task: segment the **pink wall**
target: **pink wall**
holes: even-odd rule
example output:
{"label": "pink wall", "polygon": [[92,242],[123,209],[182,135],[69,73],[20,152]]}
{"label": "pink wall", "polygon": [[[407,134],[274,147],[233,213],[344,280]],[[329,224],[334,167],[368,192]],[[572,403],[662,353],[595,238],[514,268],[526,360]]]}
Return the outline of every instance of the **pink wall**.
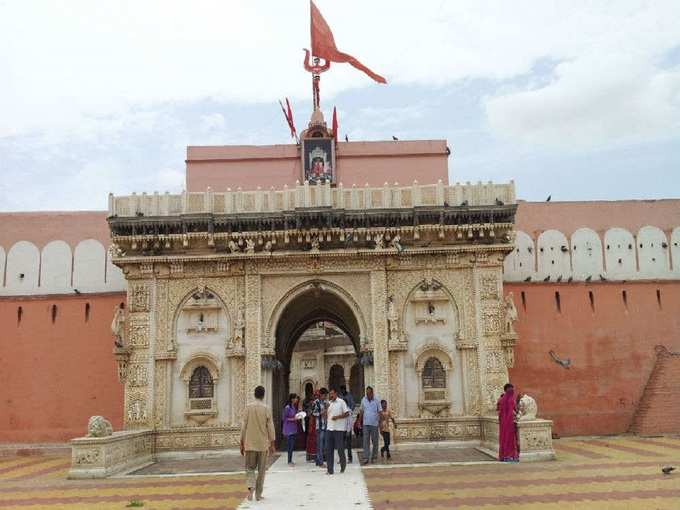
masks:
{"label": "pink wall", "polygon": [[[122,427],[123,389],[117,379],[116,364],[112,353],[113,343],[110,327],[115,305],[125,300],[125,295],[121,293],[81,296],[45,296],[37,298],[0,298],[0,385],[2,389],[0,403],[0,442],[63,442],[86,434],[88,418],[93,415],[102,415],[111,421],[116,431]],[[51,318],[53,304],[57,311],[54,323]],[[90,307],[88,320],[84,311],[88,302]],[[22,310],[21,321],[17,320],[19,306]]]}
{"label": "pink wall", "polygon": [[[271,145],[267,146],[234,146],[188,147],[186,181],[187,191],[203,191],[208,187],[218,190],[235,189],[239,187],[245,190],[261,187],[266,190],[272,186],[279,189],[286,185],[291,186],[301,179],[301,163],[298,147],[294,145]],[[382,186],[385,182],[409,185],[416,179],[421,183],[436,183],[439,179],[448,184],[448,159],[445,140],[412,141],[340,142],[337,146],[337,180],[347,186],[354,184],[361,185]]]}
{"label": "pink wall", "polygon": [[[680,351],[680,282],[644,282],[581,284],[505,283],[505,292],[513,292],[519,318],[516,324],[519,340],[515,350],[515,366],[510,372],[511,380],[518,388],[536,398],[540,416],[554,420],[554,431],[562,435],[610,434],[627,432],[656,359],[654,345],[665,345],[669,350]],[[553,362],[548,354],[551,349],[561,358],[571,358],[571,369],[565,369]],[[559,292],[561,312],[556,307],[555,292]],[[589,291],[593,293],[594,312],[590,304]],[[623,302],[622,290],[627,292],[627,306]],[[661,297],[661,307],[657,300],[657,289]],[[526,309],[522,304],[522,291],[525,297]]]}

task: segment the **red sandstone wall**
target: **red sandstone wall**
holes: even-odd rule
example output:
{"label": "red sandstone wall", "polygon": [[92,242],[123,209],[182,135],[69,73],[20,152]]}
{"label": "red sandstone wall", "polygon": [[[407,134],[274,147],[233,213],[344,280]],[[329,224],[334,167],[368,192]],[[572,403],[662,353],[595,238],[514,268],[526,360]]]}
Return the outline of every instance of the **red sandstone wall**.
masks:
{"label": "red sandstone wall", "polygon": [[110,243],[110,235],[108,225],[106,221],[107,211],[60,211],[58,212],[32,212],[0,213],[0,244],[7,252],[17,241],[29,241],[33,243],[41,250],[48,242],[55,240],[63,240],[73,249],[81,241],[87,239],[95,239],[101,242],[104,247],[108,247]]}
{"label": "red sandstone wall", "polygon": [[[515,367],[511,371],[511,380],[520,390],[536,397],[540,416],[554,420],[554,431],[562,435],[609,434],[627,432],[656,359],[654,345],[663,344],[670,350],[680,350],[680,282],[630,282],[625,284],[618,283],[576,284],[531,284],[505,283],[505,293],[513,291],[519,317],[516,327],[520,337],[515,352]],[[562,358],[571,358],[572,366],[568,371],[552,361],[548,353],[552,349]],[[559,292],[561,312],[557,312],[555,292]],[[591,309],[588,291],[593,292],[595,310]],[[622,298],[622,290],[627,290],[627,309]],[[522,305],[521,292],[525,293],[526,309]],[[657,290],[661,292],[661,307],[657,300]]]}
{"label": "red sandstone wall", "polygon": [[[85,434],[88,418],[93,415],[102,415],[111,421],[115,429],[122,428],[123,391],[116,374],[116,366],[112,353],[112,339],[110,328],[114,306],[126,298],[122,293],[81,296],[53,296],[30,298],[0,298],[0,425],[0,442],[62,442]],[[57,305],[57,314],[53,324],[51,306]],[[86,303],[90,304],[89,320],[85,320]],[[22,307],[21,323],[17,319],[17,307]]]}

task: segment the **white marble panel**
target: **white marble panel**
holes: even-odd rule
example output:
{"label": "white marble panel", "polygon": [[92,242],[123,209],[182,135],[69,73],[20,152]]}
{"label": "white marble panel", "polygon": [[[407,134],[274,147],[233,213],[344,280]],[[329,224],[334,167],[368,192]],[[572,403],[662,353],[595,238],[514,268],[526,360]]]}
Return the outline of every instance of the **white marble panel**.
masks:
{"label": "white marble panel", "polygon": [[555,230],[545,230],[539,237],[537,243],[537,275],[540,280],[548,276],[554,281],[560,277],[565,281],[571,274],[571,265],[569,244],[565,236],[562,232]]}
{"label": "white marble panel", "polygon": [[604,274],[604,261],[603,256],[602,243],[597,233],[593,230],[589,228],[579,228],[571,235],[571,251],[573,274],[575,280],[583,280],[591,275],[595,278],[599,278],[599,274]]}
{"label": "white marble panel", "polygon": [[71,282],[72,272],[72,254],[70,246],[65,242],[61,240],[56,240],[48,243],[42,250],[41,265],[40,292],[46,294],[54,294],[72,292]]}
{"label": "white marble panel", "polygon": [[528,234],[522,231],[516,231],[515,248],[512,252],[508,254],[504,261],[504,279],[507,281],[522,281],[535,273],[535,248],[533,240]]}
{"label": "white marble panel", "polygon": [[612,279],[630,279],[636,277],[637,271],[635,240],[632,234],[626,229],[615,227],[606,231],[604,238],[605,267],[607,278]]}
{"label": "white marble panel", "polygon": [[79,242],[74,251],[73,278],[73,288],[77,289],[81,292],[101,292],[106,290],[105,279],[106,254],[103,246],[99,241],[92,239],[88,239]]}
{"label": "white marble panel", "polygon": [[38,285],[40,261],[40,253],[37,247],[33,243],[26,241],[19,241],[10,248],[6,258],[6,266],[5,285],[1,291],[3,295],[33,295],[39,293]]}

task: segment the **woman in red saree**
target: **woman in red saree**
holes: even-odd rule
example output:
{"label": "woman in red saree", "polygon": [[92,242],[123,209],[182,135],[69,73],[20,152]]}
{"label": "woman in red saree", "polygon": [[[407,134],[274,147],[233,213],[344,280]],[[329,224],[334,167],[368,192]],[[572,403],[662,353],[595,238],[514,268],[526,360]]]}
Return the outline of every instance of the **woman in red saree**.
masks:
{"label": "woman in red saree", "polygon": [[516,405],[513,385],[508,383],[504,387],[504,392],[497,403],[497,407],[499,422],[499,460],[503,462],[519,462],[519,454],[517,445],[516,422],[515,424]]}
{"label": "woman in red saree", "polygon": [[[307,432],[306,449],[306,458],[308,462],[316,460],[317,445],[316,422],[316,418],[309,413],[308,428]],[[319,390],[315,390],[313,394],[314,400],[319,399]]]}

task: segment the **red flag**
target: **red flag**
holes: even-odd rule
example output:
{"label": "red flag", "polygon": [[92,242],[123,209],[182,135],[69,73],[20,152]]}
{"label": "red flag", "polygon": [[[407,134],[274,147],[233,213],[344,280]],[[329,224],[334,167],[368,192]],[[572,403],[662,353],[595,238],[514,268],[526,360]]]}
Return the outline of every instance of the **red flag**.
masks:
{"label": "red flag", "polygon": [[332,127],[333,135],[337,143],[338,137],[338,122],[337,118],[336,107],[334,107],[333,112],[332,123]]}
{"label": "red flag", "polygon": [[330,61],[349,64],[365,73],[375,81],[381,83],[386,83],[385,78],[373,72],[352,56],[341,52],[336,47],[333,35],[330,28],[314,3],[310,0],[311,20],[311,35],[312,55]]}
{"label": "red flag", "polygon": [[297,137],[296,129],[294,125],[294,121],[291,106],[289,101],[287,97],[286,96],[287,113],[287,117],[291,131],[292,136]]}
{"label": "red flag", "polygon": [[290,129],[291,137],[297,138],[296,130],[294,124],[292,112],[288,98],[286,98],[287,110],[284,108],[283,103],[279,100],[280,105],[285,118]]}

